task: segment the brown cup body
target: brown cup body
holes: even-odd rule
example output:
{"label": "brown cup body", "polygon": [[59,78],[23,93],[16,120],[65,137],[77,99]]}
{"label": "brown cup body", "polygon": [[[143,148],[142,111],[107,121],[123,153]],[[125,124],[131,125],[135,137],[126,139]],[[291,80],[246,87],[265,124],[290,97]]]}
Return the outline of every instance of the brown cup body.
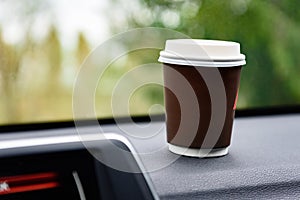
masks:
{"label": "brown cup body", "polygon": [[[165,86],[164,91],[166,115],[167,139],[168,143],[178,146],[192,148],[210,149],[213,148],[224,148],[230,145],[232,129],[234,117],[240,78],[241,66],[212,68],[213,67],[199,67],[170,64],[164,63],[164,82]],[[201,72],[202,68],[207,74],[214,73],[218,70],[224,84],[226,96],[226,118],[222,130],[211,132],[213,134],[217,134],[217,139],[203,143],[210,125],[214,131],[214,125],[216,122],[211,123],[212,110],[211,96],[209,90]],[[189,83],[197,100],[191,101],[191,96],[186,95],[186,89],[182,86],[187,84]],[[183,77],[185,80],[175,78],[176,73]],[[190,128],[196,124],[197,124],[197,128]],[[201,117],[193,117],[198,114]],[[219,101],[224,101],[224,99],[219,99]]]}

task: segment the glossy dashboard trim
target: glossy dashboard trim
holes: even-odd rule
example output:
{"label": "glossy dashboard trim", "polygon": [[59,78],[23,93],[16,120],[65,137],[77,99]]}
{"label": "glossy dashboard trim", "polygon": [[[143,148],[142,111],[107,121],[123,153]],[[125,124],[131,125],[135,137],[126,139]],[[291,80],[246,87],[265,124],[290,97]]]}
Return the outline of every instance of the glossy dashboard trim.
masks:
{"label": "glossy dashboard trim", "polygon": [[105,140],[116,140],[121,142],[127,146],[135,159],[139,168],[140,168],[143,173],[145,180],[149,187],[149,188],[153,195],[154,199],[159,199],[159,198],[155,190],[151,180],[149,176],[146,172],[145,168],[137,154],[136,151],[132,145],[125,137],[115,133],[103,133],[99,134],[84,134],[84,138],[77,135],[69,135],[48,137],[32,138],[19,139],[7,140],[0,141],[0,150],[18,149],[23,148],[40,147],[38,146],[56,145],[67,144],[78,143],[98,141]]}

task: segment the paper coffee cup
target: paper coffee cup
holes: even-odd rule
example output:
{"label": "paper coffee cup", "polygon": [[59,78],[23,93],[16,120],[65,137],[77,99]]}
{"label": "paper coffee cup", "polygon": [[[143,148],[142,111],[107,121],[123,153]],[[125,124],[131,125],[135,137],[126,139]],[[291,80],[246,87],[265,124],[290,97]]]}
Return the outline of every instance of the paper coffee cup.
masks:
{"label": "paper coffee cup", "polygon": [[177,154],[198,157],[213,157],[226,155],[230,144],[232,128],[239,84],[241,67],[246,64],[245,55],[240,53],[240,44],[235,42],[211,40],[183,39],[178,39],[174,40],[167,40],[164,50],[160,52],[159,61],[164,64],[165,103],[166,111],[167,140],[169,144],[169,150]]}

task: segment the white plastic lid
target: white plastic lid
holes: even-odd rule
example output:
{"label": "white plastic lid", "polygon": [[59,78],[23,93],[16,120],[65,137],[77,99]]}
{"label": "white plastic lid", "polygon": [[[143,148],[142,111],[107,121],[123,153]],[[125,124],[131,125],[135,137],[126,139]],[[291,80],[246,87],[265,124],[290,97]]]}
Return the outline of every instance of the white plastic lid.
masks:
{"label": "white plastic lid", "polygon": [[212,40],[190,39],[176,39],[172,40],[166,40],[165,50],[160,52],[160,56],[158,61],[165,63],[173,64],[186,65],[198,66],[217,67],[229,67],[245,65],[246,63],[245,59],[245,55],[240,53],[240,44],[235,42],[225,41]]}

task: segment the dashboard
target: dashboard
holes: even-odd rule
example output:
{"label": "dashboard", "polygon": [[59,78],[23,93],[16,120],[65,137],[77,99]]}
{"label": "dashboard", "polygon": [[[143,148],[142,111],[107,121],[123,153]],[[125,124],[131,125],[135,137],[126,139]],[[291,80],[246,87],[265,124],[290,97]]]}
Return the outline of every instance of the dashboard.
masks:
{"label": "dashboard", "polygon": [[[103,199],[157,199],[151,185],[150,179],[141,170],[138,160],[132,153],[133,149],[125,138],[115,134],[109,133],[104,134],[91,134],[85,135],[83,139],[77,135],[69,135],[26,138],[1,142],[0,146],[1,150],[0,161],[0,199],[19,200],[23,199],[27,200],[44,199],[72,199],[76,200]],[[110,160],[106,163],[112,162],[116,165],[122,166],[121,170],[114,169],[100,162],[99,159],[105,162],[105,158]],[[23,133],[17,133],[21,136]]]}
{"label": "dashboard", "polygon": [[[63,197],[67,199],[298,199],[300,195],[300,143],[300,113],[264,116],[239,117],[235,120],[232,141],[228,155],[218,158],[201,159],[184,157],[177,157],[167,150],[165,135],[164,119],[157,119],[151,122],[140,121],[133,124],[125,121],[117,125],[113,123],[106,123],[101,126],[104,133],[97,133],[98,128],[91,125],[82,126],[82,132],[86,133],[85,137],[80,137],[75,127],[62,127],[33,130],[3,132],[0,136],[0,199],[50,199]],[[139,132],[141,127],[145,128],[142,136],[152,136],[147,139],[133,137],[128,131],[132,133]],[[123,170],[111,168],[111,164],[121,167]],[[145,156],[145,152],[153,152],[152,156]],[[115,145],[123,151],[114,151]]]}

